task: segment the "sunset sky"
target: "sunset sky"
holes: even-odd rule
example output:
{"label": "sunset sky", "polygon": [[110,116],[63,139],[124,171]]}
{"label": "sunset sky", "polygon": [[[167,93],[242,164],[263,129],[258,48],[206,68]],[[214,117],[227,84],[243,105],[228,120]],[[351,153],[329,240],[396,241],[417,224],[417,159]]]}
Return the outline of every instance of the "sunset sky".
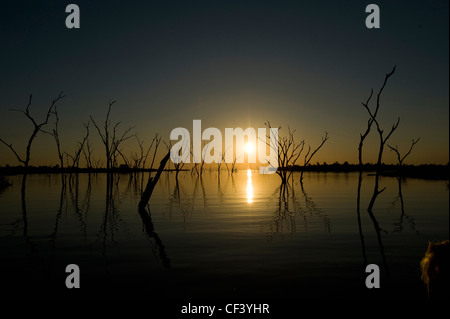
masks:
{"label": "sunset sky", "polygon": [[[365,131],[368,115],[360,103],[366,100],[372,87],[377,92],[383,82],[385,74],[397,66],[382,95],[379,120],[387,132],[400,116],[400,125],[388,144],[397,145],[402,153],[406,152],[413,138],[421,138],[406,163],[420,164],[425,163],[446,164],[449,160],[449,4],[448,0],[418,1],[191,1],[75,1],[71,2],[57,1],[1,1],[0,6],[0,138],[14,145],[22,155],[33,126],[22,114],[8,110],[12,108],[24,109],[31,93],[34,99],[29,111],[41,121],[51,102],[62,90],[66,96],[58,105],[63,151],[72,152],[84,133],[83,122],[88,122],[90,114],[99,121],[103,119],[110,100],[116,100],[112,113],[113,121],[122,121],[121,128],[135,126],[134,133],[148,143],[157,131],[167,143],[171,129],[184,127],[191,131],[193,119],[202,119],[202,128],[264,127],[266,121],[282,128],[280,135],[294,128],[298,139],[317,147],[326,130],[331,138],[312,161],[357,163],[359,134]],[[58,164],[56,148],[51,137],[39,134],[33,147],[30,165]],[[381,14],[381,29],[369,29],[365,27],[366,4],[378,3]],[[69,29],[65,27],[66,5],[76,2],[81,12],[81,29]],[[365,149],[365,161],[375,162],[379,139],[373,130]],[[17,165],[17,161],[9,148],[0,143],[0,165]],[[102,150],[100,140],[92,127],[91,137],[99,157]],[[395,162],[394,153],[386,149],[384,162]],[[124,147],[131,152],[137,145],[131,139]],[[46,129],[51,129],[54,122],[52,118]]]}

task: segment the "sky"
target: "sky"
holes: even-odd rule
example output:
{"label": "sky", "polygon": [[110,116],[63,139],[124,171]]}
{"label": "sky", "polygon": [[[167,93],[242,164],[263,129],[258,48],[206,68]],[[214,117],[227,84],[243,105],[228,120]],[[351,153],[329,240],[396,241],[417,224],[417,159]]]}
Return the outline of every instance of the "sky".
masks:
{"label": "sky", "polygon": [[[156,132],[168,143],[171,129],[183,126],[192,132],[193,119],[202,119],[202,128],[261,128],[267,120],[274,126],[281,126],[280,136],[294,128],[296,138],[315,148],[326,131],[330,138],[311,162],[342,162],[357,163],[359,136],[366,128],[368,115],[361,103],[367,99],[372,88],[377,93],[387,73],[396,68],[381,97],[379,120],[382,128],[387,132],[400,116],[400,125],[388,142],[405,154],[413,138],[421,138],[405,164],[447,164],[449,159],[449,4],[446,0],[414,1],[142,1],[58,1],[0,1],[0,137],[15,147],[23,155],[33,126],[22,114],[9,109],[24,109],[32,93],[31,115],[42,121],[51,102],[62,91],[65,96],[58,104],[61,145],[64,151],[72,153],[84,134],[84,125],[91,116],[100,122],[104,117],[110,100],[115,100],[111,115],[113,122],[121,121],[120,128],[134,127],[133,132],[148,144]],[[55,143],[49,135],[39,134],[32,147],[30,165],[53,165],[58,163]],[[374,129],[365,144],[364,162],[376,162],[379,139]],[[67,29],[65,6],[76,3],[80,10],[80,29]],[[366,28],[366,5],[376,3],[380,9],[380,29]],[[9,149],[0,143],[0,165],[17,165],[17,161]],[[91,140],[98,158],[103,155],[100,139],[91,126]],[[137,143],[131,139],[122,144],[126,152],[135,151]],[[383,160],[388,163],[397,161],[394,152],[386,150]],[[45,129],[51,130],[55,122],[52,117]]]}

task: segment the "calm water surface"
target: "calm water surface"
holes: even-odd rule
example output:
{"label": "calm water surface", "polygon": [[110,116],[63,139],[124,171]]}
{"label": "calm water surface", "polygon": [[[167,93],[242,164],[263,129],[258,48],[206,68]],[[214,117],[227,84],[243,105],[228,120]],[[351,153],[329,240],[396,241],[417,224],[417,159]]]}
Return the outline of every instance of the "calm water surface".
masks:
{"label": "calm water surface", "polygon": [[[22,193],[22,176],[8,176],[13,185],[0,192],[0,246],[2,258],[1,271],[7,277],[2,286],[9,297],[60,298],[178,298],[185,300],[195,298],[323,299],[328,298],[353,299],[376,298],[385,299],[425,299],[425,290],[420,280],[419,264],[429,241],[440,241],[449,238],[449,194],[448,181],[405,180],[400,184],[396,178],[381,178],[381,185],[387,189],[378,197],[374,207],[374,221],[366,210],[373,191],[374,176],[363,175],[359,216],[357,210],[358,173],[306,173],[303,184],[299,184],[299,175],[294,174],[294,182],[281,188],[279,176],[268,176],[245,170],[232,174],[205,171],[202,178],[181,171],[177,181],[174,173],[163,173],[144,215],[137,210],[142,182],[146,182],[147,176],[116,175],[108,189],[106,174],[67,176],[64,184],[61,175],[29,175]],[[80,268],[80,290],[65,288],[65,266],[76,263]],[[366,289],[366,264],[378,264],[381,272],[381,289]]]}

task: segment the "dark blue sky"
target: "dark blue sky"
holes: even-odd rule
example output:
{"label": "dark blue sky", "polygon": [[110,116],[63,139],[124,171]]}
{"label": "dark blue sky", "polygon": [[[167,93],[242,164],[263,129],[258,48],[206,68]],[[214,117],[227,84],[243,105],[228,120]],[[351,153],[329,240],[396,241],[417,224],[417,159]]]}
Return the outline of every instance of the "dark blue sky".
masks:
{"label": "dark blue sky", "polygon": [[[89,115],[102,120],[110,99],[117,100],[113,110],[113,120],[122,120],[124,128],[130,125],[136,126],[134,132],[147,141],[158,131],[167,142],[172,128],[181,126],[192,130],[192,119],[201,119],[204,127],[262,127],[268,119],[273,125],[294,128],[299,138],[313,145],[317,145],[326,129],[332,138],[314,160],[322,162],[347,161],[356,163],[359,134],[365,129],[367,115],[361,104],[367,97],[372,87],[377,91],[387,73],[397,64],[397,70],[385,89],[380,110],[380,121],[387,131],[399,116],[400,126],[390,142],[405,151],[412,138],[422,137],[409,161],[416,163],[447,163],[449,155],[449,15],[448,1],[437,1],[198,1],[4,1],[0,3],[0,97],[0,136],[23,150],[31,127],[22,115],[7,109],[25,107],[29,94],[33,94],[32,113],[41,119],[51,100],[62,90],[66,96],[58,106],[62,127],[61,140],[65,151],[72,152],[84,129],[82,123],[88,121]],[[40,135],[33,148],[32,164],[54,164],[58,161],[54,144],[48,136]],[[65,6],[75,2],[81,9],[81,29],[66,29]],[[365,8],[368,3],[377,3],[381,11],[381,29],[367,29]],[[375,161],[377,137],[374,133],[367,146],[367,161]],[[6,147],[0,146],[0,165],[16,163]],[[385,162],[394,161],[393,153],[386,151]],[[129,150],[136,146],[130,141]],[[100,141],[92,135],[94,143]]]}

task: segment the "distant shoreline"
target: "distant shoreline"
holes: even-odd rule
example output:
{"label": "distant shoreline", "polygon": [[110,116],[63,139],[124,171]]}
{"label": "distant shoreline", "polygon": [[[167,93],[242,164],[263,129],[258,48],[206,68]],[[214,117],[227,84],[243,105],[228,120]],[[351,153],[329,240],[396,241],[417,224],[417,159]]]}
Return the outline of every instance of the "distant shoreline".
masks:
{"label": "distant shoreline", "polygon": [[[385,164],[381,166],[380,175],[393,177],[414,178],[440,180],[449,180],[449,165],[426,164],[420,165],[401,165]],[[64,173],[68,174],[79,173],[120,173],[124,174],[131,173],[156,171],[156,169],[138,169],[121,166],[117,168],[110,169],[102,168],[66,168],[62,169],[56,166],[38,166],[40,167],[29,166],[27,174],[53,174]],[[356,164],[346,164],[335,163],[333,164],[323,164],[309,165],[305,167],[301,166],[288,167],[287,169],[292,171],[319,172],[341,172],[345,173],[352,172],[360,172],[360,167]],[[13,175],[24,174],[25,170],[23,166],[5,166],[0,168],[0,175],[6,176]],[[362,166],[361,171],[368,173],[377,171],[376,164],[366,164]],[[175,169],[166,169],[163,171],[175,171]],[[189,169],[183,169],[179,171],[189,171]]]}
{"label": "distant shoreline", "polygon": [[[409,165],[383,164],[380,169],[380,175],[383,176],[410,178],[430,179],[437,180],[449,180],[449,165],[428,164],[416,165]],[[364,164],[361,170],[359,165],[355,164],[344,164],[334,163],[336,164],[322,165],[313,165],[305,167],[299,167],[297,166],[293,168],[294,171],[321,172],[359,172],[360,170],[364,172],[371,172],[375,173],[377,170],[377,164]]]}

